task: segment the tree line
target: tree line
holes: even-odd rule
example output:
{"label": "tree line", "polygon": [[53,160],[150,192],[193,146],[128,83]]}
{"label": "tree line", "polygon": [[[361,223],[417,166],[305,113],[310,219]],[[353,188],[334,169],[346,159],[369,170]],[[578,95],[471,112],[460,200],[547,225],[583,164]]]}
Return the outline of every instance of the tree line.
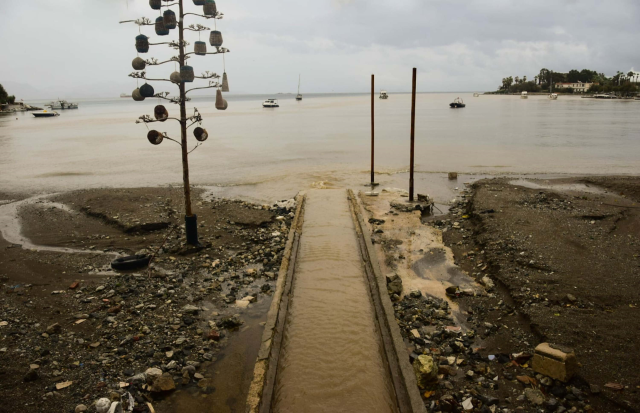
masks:
{"label": "tree line", "polygon": [[[573,69],[566,73],[562,73],[554,72],[546,68],[542,68],[538,74],[531,80],[527,80],[527,76],[506,77],[502,79],[502,84],[499,86],[498,93],[520,93],[524,91],[531,92],[548,92],[550,89],[550,84],[567,83],[593,83],[587,93],[614,93],[627,96],[638,91],[637,83],[640,81],[640,75],[631,71],[625,74],[624,72],[618,71],[614,76],[608,77],[603,73],[587,69],[584,69],[580,71]],[[554,88],[554,92],[570,93],[574,92],[573,88]]]}
{"label": "tree line", "polygon": [[7,104],[5,103],[13,104],[15,101],[15,96],[11,95],[10,96],[1,84],[0,85],[0,104]]}

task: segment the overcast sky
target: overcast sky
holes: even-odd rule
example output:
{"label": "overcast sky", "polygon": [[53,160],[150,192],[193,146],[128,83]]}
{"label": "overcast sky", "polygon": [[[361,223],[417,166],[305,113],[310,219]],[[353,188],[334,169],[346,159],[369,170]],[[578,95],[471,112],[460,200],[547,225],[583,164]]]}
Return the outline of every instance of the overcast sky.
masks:
{"label": "overcast sky", "polygon": [[[394,92],[411,90],[411,67],[418,67],[418,91],[483,91],[496,89],[502,78],[508,75],[534,77],[542,66],[558,72],[587,68],[608,74],[640,67],[640,0],[255,0],[219,0],[216,5],[226,16],[217,23],[224,36],[224,46],[232,50],[225,61],[232,93],[262,93],[295,92],[299,72],[302,76],[302,93],[367,92],[371,74],[376,73],[376,86]],[[0,82],[12,93],[26,97],[110,97],[134,90],[136,81],[127,77],[132,70],[130,61],[137,55],[134,45],[138,29],[134,24],[118,24],[118,20],[159,16],[158,12],[150,9],[146,0],[0,0],[0,53]],[[206,70],[222,72],[222,58],[217,55],[191,59],[197,73]],[[144,57],[168,57],[171,51],[165,46],[154,46]],[[151,69],[154,76],[168,76],[172,65],[164,65]],[[187,16],[186,23],[200,23],[213,27],[214,21]],[[142,32],[157,40],[153,28],[148,26]],[[188,11],[197,11],[191,0],[184,0]],[[197,34],[190,33],[189,41],[197,40]]]}

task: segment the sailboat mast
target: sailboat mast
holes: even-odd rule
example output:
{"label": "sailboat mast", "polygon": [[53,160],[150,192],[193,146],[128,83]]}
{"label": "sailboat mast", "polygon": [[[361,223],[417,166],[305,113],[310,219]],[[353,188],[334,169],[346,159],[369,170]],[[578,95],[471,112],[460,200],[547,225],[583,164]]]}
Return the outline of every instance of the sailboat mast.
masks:
{"label": "sailboat mast", "polygon": [[300,76],[301,76],[299,73],[299,77],[298,92],[298,96],[300,93]]}

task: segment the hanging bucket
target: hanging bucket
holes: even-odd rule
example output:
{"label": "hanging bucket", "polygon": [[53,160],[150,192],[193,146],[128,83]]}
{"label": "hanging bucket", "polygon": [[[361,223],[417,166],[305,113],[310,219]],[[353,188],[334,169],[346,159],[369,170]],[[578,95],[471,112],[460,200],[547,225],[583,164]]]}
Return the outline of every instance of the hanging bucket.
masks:
{"label": "hanging bucket", "polygon": [[140,90],[141,89],[137,88],[132,92],[132,97],[134,101],[144,101],[145,99],[145,97],[141,95]]}
{"label": "hanging bucket", "polygon": [[207,16],[215,16],[217,12],[217,9],[216,4],[214,0],[205,0],[203,10],[204,15]]}
{"label": "hanging bucket", "polygon": [[139,88],[139,90],[141,95],[146,98],[149,97],[153,97],[154,95],[154,88],[150,85],[147,83],[146,83]]}
{"label": "hanging bucket", "polygon": [[140,35],[136,36],[136,43],[135,45],[138,52],[139,53],[147,53],[149,49],[149,44],[148,37],[144,35],[140,34]]}
{"label": "hanging bucket", "polygon": [[166,10],[163,14],[164,25],[166,29],[167,29],[171,30],[176,28],[177,24],[176,17],[175,13],[171,10]]}
{"label": "hanging bucket", "polygon": [[161,4],[161,0],[150,0],[149,3],[150,7],[155,10],[160,10],[162,5]]}
{"label": "hanging bucket", "polygon": [[146,64],[145,60],[139,57],[137,57],[133,59],[132,64],[133,69],[138,70],[144,70],[146,66]]}
{"label": "hanging bucket", "polygon": [[223,73],[222,84],[222,92],[229,92],[229,89],[228,80],[226,72]]}
{"label": "hanging bucket", "polygon": [[200,127],[196,127],[193,132],[196,139],[197,140],[201,142],[203,142],[208,138],[208,134],[206,130]]}
{"label": "hanging bucket", "polygon": [[170,81],[174,83],[178,84],[182,82],[180,72],[174,71],[170,76]]}
{"label": "hanging bucket", "polygon": [[223,45],[223,40],[222,35],[220,31],[214,30],[215,31],[211,31],[209,40],[211,45],[217,48]]}
{"label": "hanging bucket", "polygon": [[215,105],[216,109],[221,110],[226,110],[228,105],[226,100],[222,98],[222,94],[221,89],[218,88],[216,94],[216,98]]}
{"label": "hanging bucket", "polygon": [[169,29],[165,27],[164,22],[164,18],[159,16],[156,20],[155,25],[155,31],[158,36],[164,36],[169,34],[170,33]]}
{"label": "hanging bucket", "polygon": [[194,72],[192,67],[187,65],[181,67],[180,72],[180,77],[182,82],[193,82],[194,78]]}
{"label": "hanging bucket", "polygon": [[207,49],[206,42],[200,41],[196,41],[194,44],[194,53],[197,55],[204,55],[207,53]]}
{"label": "hanging bucket", "polygon": [[159,145],[163,140],[163,135],[159,132],[155,130],[148,131],[147,138],[151,144],[155,145]]}
{"label": "hanging bucket", "polygon": [[156,119],[163,122],[164,121],[169,117],[169,114],[165,106],[161,105],[157,105],[154,109],[154,115]]}
{"label": "hanging bucket", "polygon": [[194,5],[199,6],[201,6],[205,5],[205,0],[193,0]]}

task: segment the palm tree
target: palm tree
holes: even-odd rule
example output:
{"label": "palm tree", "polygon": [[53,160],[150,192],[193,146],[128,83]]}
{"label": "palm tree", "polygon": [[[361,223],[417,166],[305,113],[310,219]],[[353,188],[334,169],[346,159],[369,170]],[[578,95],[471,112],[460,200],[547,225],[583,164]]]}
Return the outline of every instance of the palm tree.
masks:
{"label": "palm tree", "polygon": [[523,76],[522,81],[524,84],[527,80],[527,76],[525,76],[527,75]]}

